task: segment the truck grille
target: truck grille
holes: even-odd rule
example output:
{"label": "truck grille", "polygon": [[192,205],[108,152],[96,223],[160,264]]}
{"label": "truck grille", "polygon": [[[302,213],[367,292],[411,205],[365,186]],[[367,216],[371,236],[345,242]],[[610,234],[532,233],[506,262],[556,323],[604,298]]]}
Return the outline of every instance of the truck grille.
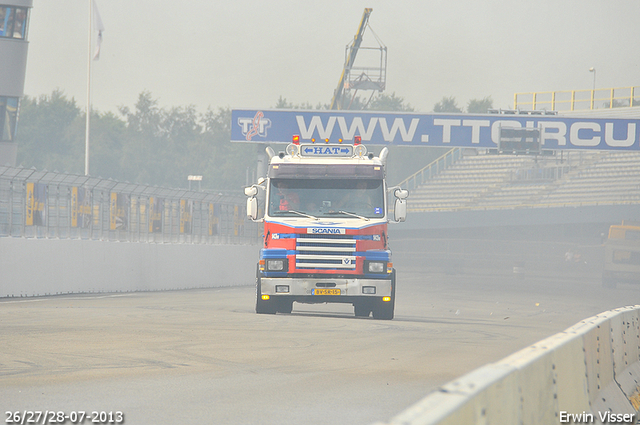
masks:
{"label": "truck grille", "polygon": [[296,269],[331,269],[354,270],[356,265],[356,241],[352,235],[326,235],[300,234],[296,239]]}

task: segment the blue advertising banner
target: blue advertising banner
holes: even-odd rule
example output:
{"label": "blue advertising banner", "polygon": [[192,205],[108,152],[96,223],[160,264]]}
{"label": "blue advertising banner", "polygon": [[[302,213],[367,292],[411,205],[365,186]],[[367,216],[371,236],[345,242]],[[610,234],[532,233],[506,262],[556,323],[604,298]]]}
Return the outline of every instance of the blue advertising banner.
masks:
{"label": "blue advertising banner", "polygon": [[302,142],[324,142],[327,138],[329,143],[352,143],[355,136],[361,136],[362,143],[372,145],[497,148],[501,128],[540,128],[542,149],[555,150],[585,149],[602,150],[640,150],[640,119],[598,118],[581,118],[550,115],[502,114],[436,114],[396,113],[368,111],[316,111],[294,110],[232,110],[231,141],[236,142],[271,143],[289,143],[294,135],[299,135]]}

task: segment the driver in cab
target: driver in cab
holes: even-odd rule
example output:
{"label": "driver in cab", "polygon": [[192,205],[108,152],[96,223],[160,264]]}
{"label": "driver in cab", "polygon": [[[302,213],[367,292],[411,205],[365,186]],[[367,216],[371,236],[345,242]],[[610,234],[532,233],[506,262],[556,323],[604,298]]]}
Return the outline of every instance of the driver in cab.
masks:
{"label": "driver in cab", "polygon": [[298,195],[295,191],[290,188],[290,184],[286,182],[279,182],[277,185],[279,201],[278,211],[283,211],[298,210],[300,206],[300,200]]}
{"label": "driver in cab", "polygon": [[364,181],[358,181],[354,190],[345,195],[336,205],[338,209],[357,210],[366,210],[372,208],[372,200],[367,190],[367,183]]}

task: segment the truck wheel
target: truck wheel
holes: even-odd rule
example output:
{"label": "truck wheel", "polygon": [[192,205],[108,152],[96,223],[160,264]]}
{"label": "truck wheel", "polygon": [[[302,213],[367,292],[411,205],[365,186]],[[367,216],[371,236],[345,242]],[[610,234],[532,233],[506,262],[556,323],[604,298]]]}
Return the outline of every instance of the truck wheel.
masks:
{"label": "truck wheel", "polygon": [[373,315],[374,319],[381,320],[392,320],[394,317],[395,297],[396,289],[396,271],[397,270],[393,269],[392,274],[392,279],[391,283],[392,287],[391,297],[391,301],[387,302],[384,302],[380,299],[377,304],[373,310]]}
{"label": "truck wheel", "polygon": [[379,305],[373,309],[373,315],[374,319],[381,320],[392,320],[394,316],[394,300],[388,302],[384,302],[380,301]]}
{"label": "truck wheel", "polygon": [[289,314],[292,312],[292,307],[293,301],[285,300],[279,300],[277,303],[277,312]]}
{"label": "truck wheel", "polygon": [[276,309],[274,307],[273,303],[259,299],[257,299],[256,306],[256,313],[259,314],[274,314],[276,313]]}
{"label": "truck wheel", "polygon": [[276,313],[276,309],[274,304],[271,300],[265,301],[258,297],[256,301],[256,313],[259,314],[274,314]]}
{"label": "truck wheel", "polygon": [[370,303],[361,302],[357,302],[355,303],[354,304],[354,312],[356,317],[369,317],[370,314],[372,310],[370,305],[368,304]]}
{"label": "truck wheel", "polygon": [[259,272],[257,268],[256,275],[256,305],[255,309],[257,314],[275,314],[276,312],[275,303],[271,300],[266,301],[261,299],[261,288]]}

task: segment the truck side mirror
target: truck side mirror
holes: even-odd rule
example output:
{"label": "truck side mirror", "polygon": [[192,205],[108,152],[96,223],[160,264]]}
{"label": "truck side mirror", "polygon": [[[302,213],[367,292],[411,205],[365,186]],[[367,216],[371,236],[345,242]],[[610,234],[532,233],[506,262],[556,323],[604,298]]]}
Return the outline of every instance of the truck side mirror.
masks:
{"label": "truck side mirror", "polygon": [[409,195],[409,194],[408,190],[398,189],[397,188],[394,192],[394,196],[399,199],[406,199]]}
{"label": "truck side mirror", "polygon": [[[257,219],[258,211],[258,202],[256,198],[255,197],[251,197],[247,199],[247,217],[252,220],[256,220]],[[257,189],[253,188],[255,189],[257,193]]]}
{"label": "truck side mirror", "polygon": [[251,187],[246,187],[244,190],[246,196],[250,197],[254,197],[257,193],[258,191],[257,187],[253,186],[249,186]]}
{"label": "truck side mirror", "polygon": [[399,199],[399,198],[395,200],[394,211],[394,218],[395,222],[404,222],[406,218],[407,210],[407,203],[405,199]]}

